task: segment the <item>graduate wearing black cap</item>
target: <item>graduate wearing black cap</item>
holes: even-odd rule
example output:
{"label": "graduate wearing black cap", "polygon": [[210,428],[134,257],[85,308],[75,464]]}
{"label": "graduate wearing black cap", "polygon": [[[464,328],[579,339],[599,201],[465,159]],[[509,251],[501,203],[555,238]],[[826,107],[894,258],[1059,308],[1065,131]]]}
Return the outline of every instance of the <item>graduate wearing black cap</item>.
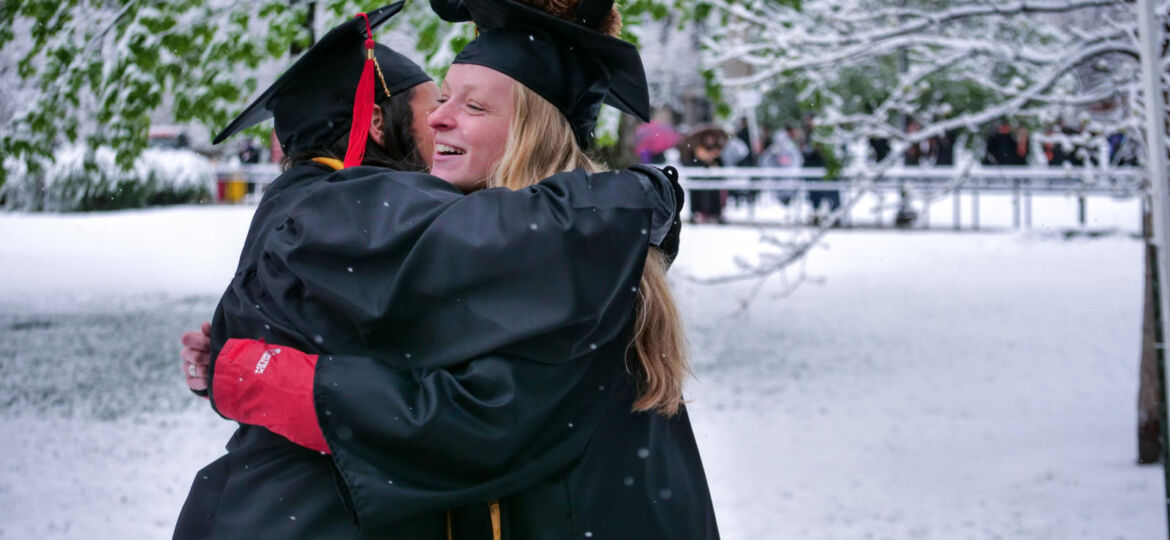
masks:
{"label": "graduate wearing black cap", "polygon": [[[394,97],[408,95],[421,85],[425,88],[433,84],[430,77],[417,65],[404,56],[373,41],[371,32],[401,10],[404,2],[398,2],[349,20],[333,29],[304,54],[212,140],[217,145],[240,131],[273,118],[275,131],[283,152],[297,162],[296,156],[327,157],[332,160],[347,159],[343,167],[367,164],[410,170],[426,170],[422,158],[429,153],[419,153],[416,146],[427,137],[401,137],[387,148],[378,149],[377,139],[367,139],[367,134],[379,135],[369,127],[375,107]],[[425,134],[426,125],[411,126]],[[318,163],[331,169],[327,163]]]}
{"label": "graduate wearing black cap", "polygon": [[[343,137],[345,154],[296,162],[270,187],[254,218],[236,275],[217,308],[212,331],[213,357],[229,338],[258,338],[318,355],[300,389],[330,443],[322,450],[307,450],[258,425],[242,425],[228,445],[228,454],[198,472],[176,527],[175,538],[441,538],[449,525],[447,508],[470,505],[487,512],[487,499],[516,491],[564,467],[588,440],[587,430],[565,437],[554,434],[486,447],[481,443],[499,436],[485,420],[516,422],[531,429],[545,423],[597,422],[605,408],[549,408],[567,398],[582,404],[613,374],[611,364],[582,372],[579,362],[599,347],[620,355],[620,339],[634,305],[629,284],[635,281],[648,244],[660,245],[675,219],[674,189],[660,172],[563,173],[525,191],[489,190],[467,196],[447,183],[426,174],[362,167],[372,104],[379,95],[394,94],[416,71],[407,63],[399,71],[370,38],[371,30],[400,8],[401,2],[336,27],[224,131],[228,134],[273,115],[281,142],[290,156],[311,155]],[[236,382],[212,364],[212,404],[238,418],[242,404],[223,384]],[[254,361],[238,378],[275,374],[288,365],[275,351],[261,370]],[[380,432],[391,438],[341,450],[338,441]],[[541,422],[493,415],[496,410],[527,411]],[[377,465],[391,458],[401,474],[387,479]],[[560,364],[516,360],[545,356],[567,360]],[[452,368],[471,357],[475,368]],[[378,410],[349,414],[379,402]],[[278,407],[270,416],[288,416],[288,410]],[[330,424],[332,413],[348,420]],[[379,510],[368,514],[371,496]]]}
{"label": "graduate wearing black cap", "polygon": [[[673,415],[630,411],[642,390],[626,365],[640,257],[630,258],[620,235],[570,245],[542,231],[561,231],[598,216],[607,223],[620,223],[630,207],[606,209],[606,175],[593,175],[586,193],[573,193],[571,183],[562,184],[570,197],[592,197],[583,216],[562,205],[549,215],[528,204],[506,209],[470,203],[464,209],[530,228],[530,253],[500,251],[500,227],[443,232],[452,249],[459,245],[493,246],[477,264],[463,265],[450,252],[417,250],[434,278],[384,287],[376,278],[411,274],[377,257],[356,257],[357,252],[387,252],[396,246],[378,238],[386,231],[366,232],[347,260],[326,260],[321,266],[344,266],[355,275],[305,292],[299,282],[260,291],[277,298],[300,294],[302,314],[313,313],[310,327],[326,320],[333,326],[314,345],[276,335],[268,342],[286,344],[310,354],[262,343],[229,342],[215,379],[220,413],[265,426],[306,447],[330,454],[341,479],[340,490],[365,538],[650,538],[709,539],[718,537],[710,496],[685,407]],[[643,117],[648,108],[641,64],[633,47],[598,32],[590,21],[606,18],[613,3],[581,2],[571,22],[507,0],[472,0],[450,4],[456,17],[473,16],[481,34],[455,61],[503,72],[542,96],[566,117],[578,146],[587,146],[602,101]],[[311,215],[349,214],[354,218],[327,237],[333,246],[379,213],[403,228],[425,214],[385,213],[383,201],[357,177],[316,192]],[[301,230],[298,219],[275,256],[296,276],[318,268],[304,259],[321,250],[322,236]],[[290,386],[267,384],[252,368],[284,354],[284,365],[312,366],[294,376],[311,380],[311,391],[289,401]],[[598,283],[632,269],[634,278],[620,290],[569,291],[557,276]],[[336,321],[316,298],[347,298],[350,321]],[[564,317],[579,317],[592,309],[603,314],[565,327],[554,323]],[[487,190],[466,199],[503,197],[506,192]],[[438,523],[440,536],[411,533]],[[533,274],[515,266],[517,260],[532,261]],[[288,416],[312,417],[308,428]],[[355,336],[343,323],[355,321],[359,330]],[[667,234],[656,227],[651,238]]]}

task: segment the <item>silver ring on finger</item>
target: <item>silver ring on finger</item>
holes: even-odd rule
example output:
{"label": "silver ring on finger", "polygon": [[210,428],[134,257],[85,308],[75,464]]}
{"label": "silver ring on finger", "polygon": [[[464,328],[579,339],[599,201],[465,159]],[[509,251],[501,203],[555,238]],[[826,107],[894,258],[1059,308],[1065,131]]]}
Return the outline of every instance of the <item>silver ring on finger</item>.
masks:
{"label": "silver ring on finger", "polygon": [[192,363],[188,363],[187,368],[187,372],[190,377],[198,377],[198,374],[196,365]]}

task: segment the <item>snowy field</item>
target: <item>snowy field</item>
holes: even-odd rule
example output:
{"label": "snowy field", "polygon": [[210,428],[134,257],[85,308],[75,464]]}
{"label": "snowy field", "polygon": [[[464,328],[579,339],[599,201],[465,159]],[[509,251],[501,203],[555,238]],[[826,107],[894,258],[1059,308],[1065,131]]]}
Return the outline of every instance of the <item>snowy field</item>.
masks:
{"label": "snowy field", "polygon": [[[1136,405],[1142,275],[1137,202],[1102,198],[1089,200],[1090,234],[1077,234],[1075,198],[1036,197],[1032,231],[1010,233],[1009,199],[981,200],[981,224],[1001,232],[950,232],[949,200],[931,208],[932,231],[834,230],[806,262],[807,282],[783,297],[784,280],[711,287],[680,281],[675,285],[689,325],[696,377],[687,394],[723,534],[728,539],[936,538],[941,539],[1146,539],[1167,537],[1161,468],[1136,466]],[[0,214],[0,448],[0,539],[167,538],[195,471],[220,453],[233,428],[187,392],[177,369],[178,334],[208,318],[234,267],[252,207],[183,207],[87,215]],[[674,275],[709,276],[731,270],[733,257],[757,254],[759,232],[747,226],[689,226]],[[759,209],[784,222],[784,208],[772,205]]]}

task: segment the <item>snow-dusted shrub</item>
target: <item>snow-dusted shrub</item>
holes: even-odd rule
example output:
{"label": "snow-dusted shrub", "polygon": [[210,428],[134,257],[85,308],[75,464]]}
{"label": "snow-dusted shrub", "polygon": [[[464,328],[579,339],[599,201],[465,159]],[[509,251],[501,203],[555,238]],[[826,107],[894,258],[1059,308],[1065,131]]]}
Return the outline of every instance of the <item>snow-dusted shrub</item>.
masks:
{"label": "snow-dusted shrub", "polygon": [[209,161],[189,150],[147,149],[128,171],[116,165],[114,150],[100,147],[94,154],[88,167],[84,146],[72,146],[61,149],[55,156],[56,161],[39,174],[30,174],[24,164],[13,160],[4,160],[9,174],[8,181],[0,189],[0,207],[18,210],[54,212],[108,210],[205,201],[211,198],[214,180],[214,171]]}

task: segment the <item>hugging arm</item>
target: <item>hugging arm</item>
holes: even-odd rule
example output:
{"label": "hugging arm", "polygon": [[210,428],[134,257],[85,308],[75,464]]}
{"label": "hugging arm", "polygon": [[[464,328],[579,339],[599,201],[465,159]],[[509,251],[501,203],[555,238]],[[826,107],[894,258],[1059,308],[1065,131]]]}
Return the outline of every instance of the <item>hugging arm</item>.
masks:
{"label": "hugging arm", "polygon": [[588,355],[560,363],[542,363],[494,354],[444,368],[396,368],[365,357],[338,355],[317,356],[252,340],[232,340],[223,348],[215,378],[217,405],[224,414],[241,422],[261,425],[305,446],[330,453],[342,476],[362,527],[374,530],[414,514],[484,501],[524,488],[565,467],[583,451],[625,373],[621,360],[625,341],[620,339]]}
{"label": "hugging arm", "polygon": [[[215,404],[226,417],[268,428],[303,446],[332,453],[364,524],[485,499],[548,476],[580,455],[612,392],[625,375],[625,342],[647,245],[662,243],[676,222],[672,183],[664,176],[627,171],[590,176],[580,171],[560,175],[523,191],[489,190],[458,199],[444,199],[416,211],[377,198],[378,184],[357,179],[322,187],[272,238],[256,280],[266,284],[268,297],[291,301],[301,333],[325,335],[321,349],[351,354],[320,356],[254,341],[232,341],[220,355],[214,379]],[[357,327],[363,342],[337,342],[348,333],[312,325],[320,321]],[[323,317],[331,309],[342,316]]]}
{"label": "hugging arm", "polygon": [[320,351],[360,353],[395,365],[440,366],[493,352],[543,360],[577,357],[593,343],[610,340],[621,327],[610,319],[632,309],[647,247],[660,243],[675,219],[673,189],[665,178],[631,170],[591,174],[579,170],[556,175],[524,190],[490,189],[428,205],[414,213],[405,198],[422,198],[408,193],[396,200],[382,195],[388,181],[423,181],[422,176],[368,177],[322,185],[293,210],[285,227],[269,236],[256,280],[261,296],[280,300],[279,306],[299,335],[324,337]]}

